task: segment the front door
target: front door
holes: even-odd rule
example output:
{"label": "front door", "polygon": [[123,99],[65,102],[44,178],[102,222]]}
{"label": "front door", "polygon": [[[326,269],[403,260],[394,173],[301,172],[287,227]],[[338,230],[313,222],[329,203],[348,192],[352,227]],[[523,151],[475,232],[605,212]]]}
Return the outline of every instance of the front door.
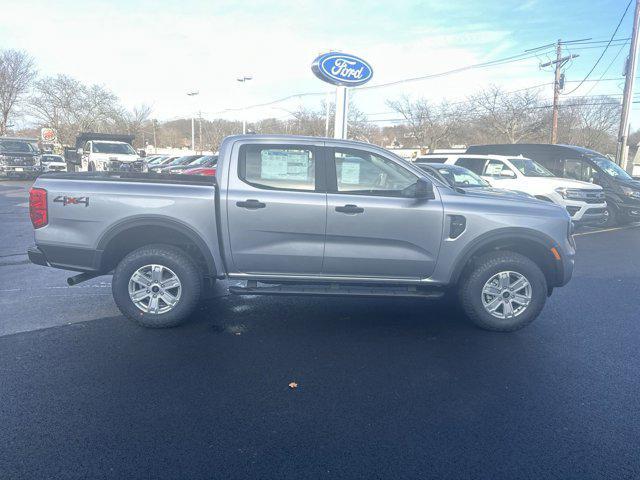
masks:
{"label": "front door", "polygon": [[412,188],[418,179],[417,175],[396,161],[363,149],[328,148],[328,160],[327,233],[323,269],[325,275],[413,279],[429,277],[434,270],[442,238],[443,210],[437,189],[433,189],[437,198],[430,200],[411,198]]}
{"label": "front door", "polygon": [[226,200],[228,216],[229,242],[235,272],[241,273],[302,275],[300,274],[321,274],[326,223],[326,194],[324,190],[324,168],[318,157],[322,150],[320,145],[305,145],[245,144],[240,146],[236,161],[231,162]]}

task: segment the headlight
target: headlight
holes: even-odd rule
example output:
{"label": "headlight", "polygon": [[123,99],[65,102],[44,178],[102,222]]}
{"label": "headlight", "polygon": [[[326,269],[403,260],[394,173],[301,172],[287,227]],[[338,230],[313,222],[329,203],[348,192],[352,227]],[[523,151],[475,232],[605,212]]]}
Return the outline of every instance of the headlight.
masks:
{"label": "headlight", "polygon": [[632,188],[622,186],[621,188],[624,195],[634,198],[640,198],[640,191],[632,189]]}
{"label": "headlight", "polygon": [[587,197],[584,191],[562,187],[559,188],[555,189],[556,192],[566,199],[583,200]]}

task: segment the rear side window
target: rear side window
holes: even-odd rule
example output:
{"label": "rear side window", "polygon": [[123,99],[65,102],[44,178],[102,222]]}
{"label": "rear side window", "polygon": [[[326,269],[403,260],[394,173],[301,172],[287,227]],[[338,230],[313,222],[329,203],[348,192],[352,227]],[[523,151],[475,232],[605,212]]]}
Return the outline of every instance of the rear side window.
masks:
{"label": "rear side window", "polygon": [[281,147],[270,145],[243,145],[240,149],[238,173],[241,180],[257,188],[289,190],[316,191],[316,155],[312,148],[300,146],[289,146]]}
{"label": "rear side window", "polygon": [[478,158],[460,157],[455,162],[456,165],[466,168],[470,170],[478,175],[483,175],[484,168],[486,160],[482,158]]}

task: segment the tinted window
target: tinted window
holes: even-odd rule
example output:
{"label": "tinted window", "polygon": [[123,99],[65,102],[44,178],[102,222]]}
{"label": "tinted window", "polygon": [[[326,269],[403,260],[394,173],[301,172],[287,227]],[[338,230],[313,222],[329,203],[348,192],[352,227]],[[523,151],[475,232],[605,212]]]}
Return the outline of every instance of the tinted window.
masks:
{"label": "tinted window", "polygon": [[455,164],[468,169],[477,174],[482,176],[484,169],[484,167],[486,160],[482,158],[475,158],[461,157],[456,160]]}
{"label": "tinted window", "polygon": [[336,149],[334,154],[337,183],[337,191],[343,193],[390,196],[403,196],[408,195],[408,190],[416,184],[418,177],[409,171],[389,159],[367,152],[349,149]]}
{"label": "tinted window", "polygon": [[564,162],[564,168],[562,174],[563,177],[589,182],[593,181],[596,170],[589,163],[582,160],[574,159],[566,159]]}
{"label": "tinted window", "polygon": [[313,150],[305,147],[286,147],[282,148],[266,145],[246,145],[241,148],[239,160],[239,177],[244,181],[258,188],[315,191],[316,167],[316,159]]}

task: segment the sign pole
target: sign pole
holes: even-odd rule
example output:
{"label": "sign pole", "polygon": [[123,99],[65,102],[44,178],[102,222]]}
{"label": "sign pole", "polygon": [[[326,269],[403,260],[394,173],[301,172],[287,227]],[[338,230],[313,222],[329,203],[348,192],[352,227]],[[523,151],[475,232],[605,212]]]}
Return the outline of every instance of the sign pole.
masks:
{"label": "sign pole", "polygon": [[335,111],[334,134],[334,138],[339,139],[346,139],[347,135],[347,87],[343,86],[336,86],[336,104]]}

